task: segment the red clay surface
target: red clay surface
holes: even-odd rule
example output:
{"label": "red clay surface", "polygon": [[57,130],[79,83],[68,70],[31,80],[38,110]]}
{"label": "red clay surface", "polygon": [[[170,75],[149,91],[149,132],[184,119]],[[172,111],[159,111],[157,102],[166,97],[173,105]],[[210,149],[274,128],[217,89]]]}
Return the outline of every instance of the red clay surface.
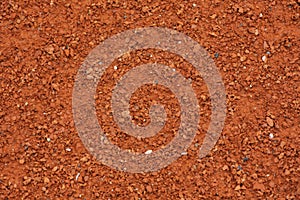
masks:
{"label": "red clay surface", "polygon": [[[300,0],[266,1],[224,1],[218,0],[202,1],[128,1],[115,0],[101,1],[46,1],[42,3],[4,0],[0,4],[0,184],[0,199],[300,199],[300,120],[299,116],[300,72],[300,15]],[[111,36],[124,30],[149,26],[165,27],[179,31],[189,36],[201,44],[210,54],[222,75],[227,94],[227,119],[221,136],[215,147],[207,157],[197,160],[197,153],[209,121],[209,95],[201,78],[191,70],[184,71],[182,65],[189,65],[170,53],[153,50],[134,52],[121,61],[115,60],[117,65],[132,66],[157,60],[177,68],[187,77],[192,79],[200,102],[202,122],[196,137],[187,154],[161,171],[141,174],[132,174],[113,170],[97,161],[84,147],[75,129],[72,113],[72,91],[76,73],[88,53],[102,41]],[[103,91],[96,98],[99,121],[101,125],[107,128],[108,137],[116,144],[125,149],[142,152],[150,148],[155,149],[170,141],[177,129],[178,103],[167,88],[160,87],[154,88],[144,87],[133,95],[131,109],[137,123],[146,125],[149,121],[148,110],[151,103],[160,102],[166,105],[168,118],[164,133],[147,140],[138,140],[120,133],[115,129],[111,117],[101,108],[109,98],[110,85],[108,77],[104,77],[98,89]],[[121,75],[114,73],[113,66],[106,73],[116,79]]]}

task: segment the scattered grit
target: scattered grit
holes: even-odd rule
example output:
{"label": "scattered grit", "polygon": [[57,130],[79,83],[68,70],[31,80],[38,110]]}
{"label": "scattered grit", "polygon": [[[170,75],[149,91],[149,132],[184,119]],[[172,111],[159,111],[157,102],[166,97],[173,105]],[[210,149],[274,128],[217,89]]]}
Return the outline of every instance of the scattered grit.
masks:
{"label": "scattered grit", "polygon": [[[299,0],[268,1],[240,0],[184,1],[180,0],[156,1],[109,0],[105,1],[77,0],[25,1],[13,1],[3,0],[0,5],[0,199],[187,199],[300,199],[300,148],[299,105],[300,39]],[[131,67],[156,60],[173,67],[192,80],[201,110],[201,125],[195,139],[185,155],[169,166],[158,172],[139,174],[131,174],[113,170],[96,161],[84,147],[75,129],[72,114],[72,90],[76,73],[82,62],[90,51],[105,39],[124,30],[149,26],[167,27],[184,33],[198,42],[210,53],[222,75],[227,93],[227,117],[223,132],[216,146],[207,157],[197,161],[197,153],[209,122],[210,111],[209,96],[206,86],[189,64],[176,55],[152,49],[132,52],[129,57],[115,60],[107,71],[107,76],[100,82],[96,99],[98,120],[106,131],[112,142],[123,148],[138,152],[153,151],[172,140],[177,129],[178,103],[167,88],[144,86],[133,95],[131,110],[137,124],[147,125],[149,118],[148,112],[151,102],[159,102],[165,105],[171,116],[163,132],[152,138],[145,140],[140,140],[127,136],[115,127],[109,114],[110,107],[103,109],[102,105],[110,99],[109,95],[112,83],[126,67]]]}

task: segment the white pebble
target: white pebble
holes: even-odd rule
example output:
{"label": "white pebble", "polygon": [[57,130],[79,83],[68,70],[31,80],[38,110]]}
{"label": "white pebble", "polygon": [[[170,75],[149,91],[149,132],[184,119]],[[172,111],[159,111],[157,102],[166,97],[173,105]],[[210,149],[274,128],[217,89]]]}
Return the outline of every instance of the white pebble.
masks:
{"label": "white pebble", "polygon": [[114,70],[117,70],[119,68],[116,66],[114,66]]}
{"label": "white pebble", "polygon": [[187,155],[189,153],[185,152],[182,152],[181,155]]}
{"label": "white pebble", "polygon": [[266,55],[262,56],[262,61],[265,62],[266,60],[266,56],[264,56]]}
{"label": "white pebble", "polygon": [[76,182],[77,181],[80,175],[80,173],[78,173],[75,178]]}
{"label": "white pebble", "polygon": [[71,148],[66,148],[65,150],[69,152],[71,151]]}
{"label": "white pebble", "polygon": [[152,150],[148,150],[144,153],[147,155],[151,154],[152,152]]}
{"label": "white pebble", "polygon": [[275,138],[274,137],[274,136],[271,132],[269,135],[270,140],[271,139]]}

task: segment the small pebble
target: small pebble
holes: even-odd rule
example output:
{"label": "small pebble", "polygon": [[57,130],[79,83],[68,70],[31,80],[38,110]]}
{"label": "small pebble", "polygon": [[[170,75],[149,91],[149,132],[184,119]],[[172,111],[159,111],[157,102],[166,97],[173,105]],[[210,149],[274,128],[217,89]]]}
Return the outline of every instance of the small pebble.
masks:
{"label": "small pebble", "polygon": [[77,181],[80,175],[80,173],[78,173],[75,178],[76,182]]}
{"label": "small pebble", "polygon": [[271,132],[269,135],[270,140],[271,139],[275,138],[274,137],[274,136]]}
{"label": "small pebble", "polygon": [[242,167],[239,165],[237,168],[239,171],[242,170]]}
{"label": "small pebble", "polygon": [[147,186],[146,187],[146,191],[151,193],[153,191],[151,186],[149,185]]}
{"label": "small pebble", "polygon": [[220,57],[219,56],[219,53],[215,53],[214,56],[216,58]]}
{"label": "small pebble", "polygon": [[240,61],[243,62],[248,58],[245,56],[241,56]]}
{"label": "small pebble", "polygon": [[144,153],[147,155],[151,154],[152,152],[152,150],[148,150]]}
{"label": "small pebble", "polygon": [[268,117],[266,117],[266,121],[269,126],[272,127],[274,126],[274,122],[272,118]]}
{"label": "small pebble", "polygon": [[187,155],[189,153],[185,152],[182,152],[181,155]]}
{"label": "small pebble", "polygon": [[114,66],[114,70],[117,70],[119,68],[116,66]]}
{"label": "small pebble", "polygon": [[46,139],[48,143],[49,142],[52,140],[49,138]]}
{"label": "small pebble", "polygon": [[66,148],[65,150],[69,152],[71,151],[71,148]]}
{"label": "small pebble", "polygon": [[226,165],[224,165],[222,169],[225,171],[225,170],[229,170],[229,167]]}
{"label": "small pebble", "polygon": [[266,58],[265,54],[263,57],[262,55],[262,61],[265,62],[267,58]]}
{"label": "small pebble", "polygon": [[245,162],[249,160],[249,159],[250,158],[246,157],[244,158],[243,159],[244,163]]}

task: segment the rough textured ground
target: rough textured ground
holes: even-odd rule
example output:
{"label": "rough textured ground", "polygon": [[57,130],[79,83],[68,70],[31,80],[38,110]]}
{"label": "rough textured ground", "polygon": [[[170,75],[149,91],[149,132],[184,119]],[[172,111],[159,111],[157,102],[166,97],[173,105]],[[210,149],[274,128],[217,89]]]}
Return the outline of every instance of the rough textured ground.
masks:
{"label": "rough textured ground", "polygon": [[[300,126],[299,109],[300,83],[299,79],[300,67],[300,15],[300,0],[265,1],[243,0],[184,1],[180,0],[157,1],[153,0],[142,1],[120,0],[95,1],[91,0],[75,1],[62,0],[33,1],[11,1],[5,0],[0,2],[0,182],[0,199],[300,199]],[[210,53],[222,75],[226,87],[228,112],[225,127],[216,146],[207,157],[197,161],[197,148],[209,121],[209,108],[207,89],[192,71],[181,72],[196,82],[196,92],[203,109],[203,124],[187,154],[166,168],[158,172],[141,174],[131,174],[113,170],[96,161],[86,150],[76,132],[72,116],[72,90],[76,73],[88,53],[103,40],[115,34],[128,29],[148,26],[168,27],[184,33],[198,42]],[[157,136],[150,140],[140,141],[115,133],[111,127],[110,139],[123,148],[141,151],[150,147],[154,149],[172,139],[172,131],[176,130],[176,119],[171,119],[170,124],[166,128],[167,137]],[[132,102],[149,109],[149,99],[168,104],[170,116],[175,116],[178,111],[176,99],[159,99],[170,96],[170,91],[165,88],[144,88],[134,94]],[[120,65],[145,63],[149,61],[149,53],[155,55],[150,59],[178,67],[186,65],[172,55],[154,50],[133,52],[130,57],[122,62],[115,60]],[[138,123],[147,124],[148,113],[131,107]],[[103,126],[112,127],[109,116],[102,113],[99,108],[98,113],[99,121]],[[104,95],[98,95],[97,102],[98,108],[107,100]],[[148,100],[141,97],[153,90]],[[110,84],[100,84],[99,88]],[[103,89],[109,93],[109,88]],[[114,70],[108,70],[108,74]]]}

